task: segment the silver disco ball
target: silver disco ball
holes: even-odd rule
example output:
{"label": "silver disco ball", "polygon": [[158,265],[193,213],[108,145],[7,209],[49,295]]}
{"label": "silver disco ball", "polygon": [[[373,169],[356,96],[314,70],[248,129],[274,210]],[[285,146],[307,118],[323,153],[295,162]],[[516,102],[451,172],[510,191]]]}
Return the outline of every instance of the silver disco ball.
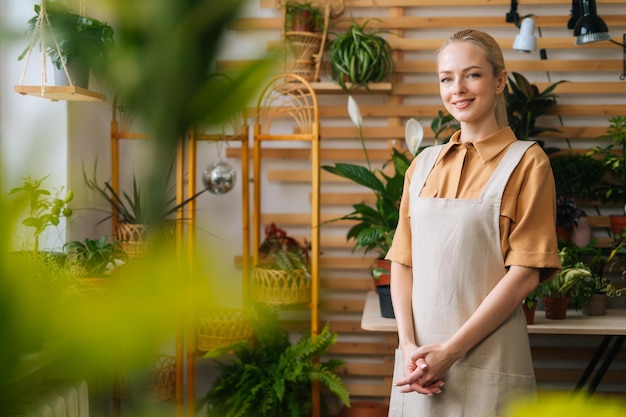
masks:
{"label": "silver disco ball", "polygon": [[205,188],[210,192],[217,195],[224,194],[230,191],[234,186],[236,182],[236,171],[231,165],[223,161],[219,160],[212,163],[204,170],[202,178]]}

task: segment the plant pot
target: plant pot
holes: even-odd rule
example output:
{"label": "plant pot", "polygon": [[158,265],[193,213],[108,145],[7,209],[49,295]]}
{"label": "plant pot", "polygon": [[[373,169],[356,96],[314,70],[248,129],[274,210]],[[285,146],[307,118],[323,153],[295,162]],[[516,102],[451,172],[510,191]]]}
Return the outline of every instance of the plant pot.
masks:
{"label": "plant pot", "polygon": [[563,239],[564,242],[569,243],[572,241],[572,229],[570,228],[565,227],[561,226],[556,226],[556,231],[557,237]]}
{"label": "plant pot", "polygon": [[[376,287],[381,286],[386,286],[390,285],[390,273],[389,273],[381,275],[377,278],[374,278],[374,283]],[[377,268],[382,268],[388,271],[390,271],[390,262],[384,259],[377,259],[376,264]]]}
{"label": "plant pot", "polygon": [[[66,63],[66,68],[74,86],[88,89],[90,70],[88,65],[81,60],[74,57],[69,57]],[[55,86],[70,86],[70,83],[63,67],[59,70],[55,65],[54,70]]]}
{"label": "plant pot", "polygon": [[553,319],[557,320],[566,318],[566,314],[568,305],[571,297],[543,297],[545,313],[545,317],[548,319]]}
{"label": "plant pot", "polygon": [[534,324],[534,319],[537,306],[537,302],[535,302],[532,307],[528,307],[526,304],[522,304],[522,308],[526,319],[526,324],[530,325]]}
{"label": "plant pot", "polygon": [[391,296],[390,285],[382,285],[377,287],[377,292],[378,292],[380,308],[381,312],[381,316],[385,318],[395,318]]}
{"label": "plant pot", "polygon": [[301,10],[292,12],[291,31],[298,32],[314,32],[315,30],[316,22],[312,12],[308,10]]}
{"label": "plant pot", "polygon": [[612,232],[614,236],[617,234],[621,235],[623,231],[626,226],[626,216],[622,215],[611,215],[609,216],[611,224]]}
{"label": "plant pot", "polygon": [[606,294],[593,294],[588,304],[582,307],[583,314],[593,316],[600,316],[606,314],[606,302],[607,298]]}

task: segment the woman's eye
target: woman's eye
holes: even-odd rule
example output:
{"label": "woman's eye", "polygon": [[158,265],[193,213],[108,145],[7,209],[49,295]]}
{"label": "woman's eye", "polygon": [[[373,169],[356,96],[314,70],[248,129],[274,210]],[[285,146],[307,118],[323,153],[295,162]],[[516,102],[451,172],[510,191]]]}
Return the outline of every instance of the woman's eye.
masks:
{"label": "woman's eye", "polygon": [[472,74],[468,74],[467,77],[468,78],[476,78],[480,77],[480,74],[474,73],[470,73]]}
{"label": "woman's eye", "polygon": [[451,81],[450,80],[450,78],[449,77],[445,77],[443,78],[442,78],[440,82],[442,83],[447,82]]}

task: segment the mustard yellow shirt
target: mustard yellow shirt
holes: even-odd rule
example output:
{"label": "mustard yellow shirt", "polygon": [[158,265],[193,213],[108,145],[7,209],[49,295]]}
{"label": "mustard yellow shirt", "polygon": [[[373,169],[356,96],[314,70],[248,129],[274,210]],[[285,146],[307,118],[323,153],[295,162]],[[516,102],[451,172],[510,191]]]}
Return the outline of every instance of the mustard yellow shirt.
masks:
{"label": "mustard yellow shirt", "polygon": [[[505,266],[515,265],[541,269],[541,280],[549,279],[560,267],[556,231],[556,202],[554,178],[548,157],[540,146],[536,145],[529,148],[511,175],[503,194],[500,215],[500,225],[501,247]],[[444,147],[420,194],[424,197],[444,198],[477,199],[504,155],[509,145],[517,140],[510,127],[505,127],[474,143],[463,143],[459,141],[460,131],[456,132]],[[409,190],[418,155],[407,170],[399,213],[399,222],[391,248],[385,258],[411,267],[411,232],[409,214]],[[447,256],[443,247],[441,256]]]}

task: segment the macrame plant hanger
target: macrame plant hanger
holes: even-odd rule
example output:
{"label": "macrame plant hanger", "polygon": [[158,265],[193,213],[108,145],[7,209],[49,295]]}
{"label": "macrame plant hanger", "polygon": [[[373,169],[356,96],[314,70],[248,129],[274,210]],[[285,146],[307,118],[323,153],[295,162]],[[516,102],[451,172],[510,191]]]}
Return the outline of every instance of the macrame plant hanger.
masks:
{"label": "macrame plant hanger", "polygon": [[[57,53],[62,57],[61,49],[52,29],[46,5],[46,0],[41,0],[38,17],[29,44],[24,66],[20,78],[19,85],[15,86],[15,91],[24,95],[34,95],[55,100],[63,99],[68,100],[91,101],[103,101],[107,98],[101,94],[88,91],[83,89],[85,92],[77,95],[74,83],[69,74],[65,60],[61,59],[62,68],[69,83],[69,88],[48,86],[46,64],[46,56],[47,48],[45,32],[47,28]],[[38,89],[30,86],[24,86],[23,84],[33,48],[39,41],[41,52],[41,84]],[[79,12],[80,16],[85,16],[85,0],[80,0],[79,5]]]}

